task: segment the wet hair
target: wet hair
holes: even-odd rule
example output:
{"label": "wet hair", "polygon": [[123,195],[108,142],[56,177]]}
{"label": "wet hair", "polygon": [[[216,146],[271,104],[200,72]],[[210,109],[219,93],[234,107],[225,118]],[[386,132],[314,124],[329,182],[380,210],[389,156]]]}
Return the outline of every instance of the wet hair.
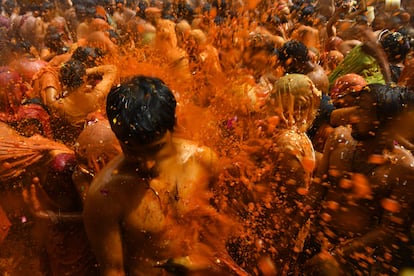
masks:
{"label": "wet hair", "polygon": [[71,57],[72,59],[77,60],[83,63],[88,68],[93,67],[97,65],[96,60],[103,56],[103,54],[102,50],[98,48],[88,47],[78,47],[73,53]]}
{"label": "wet hair", "polygon": [[10,11],[12,11],[10,10],[16,7],[16,2],[12,0],[6,0],[2,5],[2,6]]}
{"label": "wet hair", "polygon": [[[113,29],[109,29],[105,31],[108,33],[109,37],[115,44],[120,45],[121,45],[121,38],[119,34],[114,30]],[[101,54],[102,56],[102,52],[101,50]]]}
{"label": "wet hair", "polygon": [[30,5],[29,3],[28,10],[35,12],[38,11],[36,12],[40,12],[42,9],[41,5],[37,3],[31,3]]}
{"label": "wet hair", "polygon": [[299,22],[303,23],[307,25],[312,25],[312,20],[314,16],[315,18],[315,7],[312,5],[306,5],[300,10],[299,15]]}
{"label": "wet hair", "polygon": [[138,7],[139,9],[136,14],[136,16],[138,16],[142,18],[142,19],[146,19],[146,16],[145,11],[148,7],[148,3],[145,1],[139,1],[138,3]]}
{"label": "wet hair", "polygon": [[84,7],[83,13],[84,11],[85,15],[86,16],[90,18],[94,18],[96,14],[96,10],[97,2],[96,0],[83,0],[85,1],[80,1],[83,3],[80,5]]}
{"label": "wet hair", "polygon": [[210,3],[204,3],[202,7],[202,13],[206,13],[211,11],[211,7],[212,8]]}
{"label": "wet hair", "polygon": [[168,19],[174,21],[176,20],[175,16],[171,13],[173,13],[173,6],[171,2],[170,1],[166,1],[163,6],[162,13],[162,18],[164,19]]}
{"label": "wet hair", "polygon": [[266,20],[267,23],[276,24],[274,25],[279,25],[286,22],[282,22],[282,20],[279,16],[274,14],[270,14],[270,16],[269,14]]}
{"label": "wet hair", "polygon": [[83,1],[79,1],[81,2],[86,6],[94,6],[94,7],[98,4],[96,0],[81,0]]}
{"label": "wet hair", "polygon": [[30,53],[30,48],[31,50],[32,45],[29,41],[25,40],[21,40],[23,41],[19,41],[14,44],[13,45],[12,50],[16,53],[21,54],[26,53]]}
{"label": "wet hair", "polygon": [[76,88],[81,86],[84,82],[83,77],[86,73],[86,69],[84,65],[81,61],[72,59],[71,58],[68,62],[64,63],[60,70],[60,79],[63,85],[66,85],[67,87]]}
{"label": "wet hair", "polygon": [[291,40],[286,42],[285,42],[282,47],[278,49],[278,57],[280,61],[285,62],[290,58],[293,58],[299,61],[308,62],[310,59],[308,55],[308,49],[305,44],[299,41],[295,40]]}
{"label": "wet hair", "polygon": [[388,84],[370,84],[366,86],[358,93],[352,93],[356,98],[357,96],[369,93],[373,98],[374,103],[377,110],[378,118],[380,122],[384,122],[387,120],[391,119],[406,110],[412,110],[414,107],[414,92],[405,87]]}
{"label": "wet hair", "polygon": [[85,17],[86,13],[86,9],[85,5],[81,3],[76,3],[78,4],[74,4],[75,12],[76,16],[78,20],[82,18],[83,19]]}
{"label": "wet hair", "polygon": [[[310,61],[310,58],[308,54],[309,50],[306,45],[299,41],[295,40],[291,40],[284,43],[282,47],[280,47],[277,51],[278,58],[282,65],[284,66],[287,73],[305,73],[303,67],[306,63]],[[290,58],[293,62],[287,63]]]}
{"label": "wet hair", "polygon": [[85,8],[85,12],[86,16],[88,16],[92,18],[94,18],[96,15],[96,7],[92,6],[86,6]]}
{"label": "wet hair", "polygon": [[112,130],[121,143],[129,145],[143,145],[152,143],[162,138],[167,131],[173,131],[176,122],[175,117],[176,100],[172,92],[163,81],[154,77],[136,76],[131,79],[111,89],[107,97],[107,102],[106,111]]}
{"label": "wet hair", "polygon": [[61,50],[64,46],[64,43],[62,39],[62,34],[58,32],[55,26],[49,26],[47,29],[47,33],[46,31],[44,42],[45,40],[45,46],[51,49],[52,51],[57,52]]}
{"label": "wet hair", "polygon": [[52,2],[46,1],[42,3],[41,8],[42,11],[54,9],[55,8],[55,4]]}
{"label": "wet hair", "polygon": [[389,61],[392,62],[398,62],[403,61],[410,49],[410,41],[406,35],[405,37],[402,33],[398,32],[386,32],[385,34],[381,35],[380,40],[380,42],[383,48],[387,55]]}
{"label": "wet hair", "polygon": [[213,0],[211,4],[212,4],[213,7],[218,9],[225,10],[227,8],[227,4],[225,0]]}
{"label": "wet hair", "polygon": [[179,2],[177,5],[175,10],[177,19],[180,20],[186,20],[190,22],[193,20],[194,14],[194,10],[192,6],[186,3]]}

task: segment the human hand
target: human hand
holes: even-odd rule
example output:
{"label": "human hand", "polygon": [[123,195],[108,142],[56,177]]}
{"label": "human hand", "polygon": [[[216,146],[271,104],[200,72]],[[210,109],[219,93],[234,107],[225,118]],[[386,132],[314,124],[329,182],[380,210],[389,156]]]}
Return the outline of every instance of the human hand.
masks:
{"label": "human hand", "polygon": [[38,212],[43,209],[37,195],[36,186],[39,185],[40,181],[38,177],[34,177],[33,176],[31,185],[27,188],[24,188],[22,192],[23,199],[24,201],[28,206],[32,214],[36,214]]}
{"label": "human hand", "polygon": [[29,188],[24,188],[22,192],[23,199],[24,201],[28,206],[30,210],[30,211],[36,218],[45,219],[51,220],[55,224],[59,222],[60,212],[57,214],[54,212],[49,210],[45,210],[44,206],[42,206],[41,201],[38,196],[37,193],[37,186],[39,185],[40,181],[38,177],[33,177],[32,179],[32,183]]}

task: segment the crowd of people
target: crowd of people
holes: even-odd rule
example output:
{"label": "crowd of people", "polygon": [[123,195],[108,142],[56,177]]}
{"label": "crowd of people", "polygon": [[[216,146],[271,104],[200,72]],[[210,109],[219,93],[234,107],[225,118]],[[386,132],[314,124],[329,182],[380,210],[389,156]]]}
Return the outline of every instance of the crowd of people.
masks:
{"label": "crowd of people", "polygon": [[414,268],[414,132],[411,128],[414,117],[414,16],[414,2],[381,0],[171,0],[60,0],[50,1],[1,0],[0,24],[0,273],[6,275],[398,275],[413,275]]}

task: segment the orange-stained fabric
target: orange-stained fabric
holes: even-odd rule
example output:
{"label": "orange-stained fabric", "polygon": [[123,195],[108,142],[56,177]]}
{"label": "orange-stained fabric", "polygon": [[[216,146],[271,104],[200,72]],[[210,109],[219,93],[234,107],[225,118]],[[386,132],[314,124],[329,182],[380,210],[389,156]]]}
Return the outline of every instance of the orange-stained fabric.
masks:
{"label": "orange-stained fabric", "polygon": [[56,89],[57,91],[61,91],[62,87],[59,78],[60,71],[60,67],[54,66],[48,66],[44,68],[37,74],[36,74],[33,80],[33,90],[31,95],[28,97],[33,98],[37,97],[41,98],[43,102],[45,102],[46,98],[45,92],[47,88],[52,87]]}

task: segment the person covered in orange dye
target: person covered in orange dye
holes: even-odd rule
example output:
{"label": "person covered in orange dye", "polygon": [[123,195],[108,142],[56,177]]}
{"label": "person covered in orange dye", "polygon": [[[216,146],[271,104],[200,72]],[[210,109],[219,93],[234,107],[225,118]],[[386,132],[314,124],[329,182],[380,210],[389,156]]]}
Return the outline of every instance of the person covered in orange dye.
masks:
{"label": "person covered in orange dye", "polygon": [[318,14],[314,5],[310,4],[304,4],[299,10],[296,18],[298,22],[292,27],[292,31],[289,37],[290,39],[300,41],[309,48],[317,49],[317,51],[321,51],[321,34],[324,30],[318,26],[319,22]]}
{"label": "person covered in orange dye", "polygon": [[318,63],[311,59],[311,55],[309,50],[307,46],[301,42],[297,40],[288,40],[277,50],[278,54],[278,58],[279,66],[283,72],[282,74],[289,74],[293,73],[304,74],[311,78],[316,87],[323,92],[327,93],[328,86],[326,84],[326,73],[322,66],[321,67]]}
{"label": "person covered in orange dye", "polygon": [[229,228],[230,221],[217,227],[221,216],[209,203],[210,195],[209,188],[217,174],[217,156],[211,149],[190,141],[174,137],[176,100],[170,89],[159,78],[135,76],[111,90],[107,98],[107,115],[112,128],[120,143],[123,152],[115,158],[95,176],[86,198],[84,212],[84,222],[89,239],[97,257],[102,275],[165,275],[165,270],[173,273],[186,273],[186,275],[246,275],[243,271],[234,264],[225,252],[223,230]]}
{"label": "person covered in orange dye", "polygon": [[[55,89],[57,88],[50,86],[45,89],[43,97],[45,104],[49,106],[54,112],[58,112],[60,115],[71,123],[76,123],[79,121],[83,121],[88,114],[104,107],[104,101],[106,96],[116,79],[117,70],[115,66],[111,65],[104,65],[85,69],[80,61],[76,60],[70,60],[61,67],[61,79],[62,83],[68,90]],[[98,74],[102,76],[102,79],[93,87],[88,87],[85,77],[94,74]]]}
{"label": "person covered in orange dye", "polygon": [[413,92],[401,87],[381,84],[369,84],[360,91],[348,94],[350,107],[337,109],[331,114],[340,113],[346,124],[350,124],[352,128],[338,127],[327,140],[323,157],[308,195],[311,210],[316,211],[311,238],[304,252],[314,256],[308,260],[304,269],[306,275],[372,275],[396,275],[404,267],[413,264],[412,242],[413,204],[414,195],[413,176],[414,157],[410,152],[396,143],[396,137],[405,133],[407,120],[412,120]]}
{"label": "person covered in orange dye", "polygon": [[[62,57],[67,60],[61,64],[58,62],[60,55],[51,61],[52,65],[47,67],[36,76],[34,83],[34,89],[32,98],[39,97],[44,105],[50,109],[53,115],[53,122],[55,130],[64,126],[68,127],[71,126],[75,129],[81,130],[88,114],[100,110],[104,110],[106,95],[117,80],[118,76],[118,71],[116,66],[111,64],[101,65],[97,65],[100,55],[99,49],[86,47],[78,47],[74,52]],[[54,65],[55,59],[58,64]]]}
{"label": "person covered in orange dye", "polygon": [[5,57],[9,59],[8,65],[12,70],[16,71],[20,74],[24,81],[30,84],[33,77],[38,72],[47,65],[47,62],[39,58],[33,46],[27,42],[23,41],[24,42],[18,42],[14,44],[9,44],[8,47],[11,47],[12,51],[9,56],[6,49]]}
{"label": "person covered in orange dye", "polygon": [[126,32],[132,43],[133,42],[135,47],[142,46],[146,45],[151,43],[154,38],[156,31],[156,27],[145,19],[145,13],[136,13],[136,15],[127,22],[127,30]]}
{"label": "person covered in orange dye", "polygon": [[294,249],[299,246],[300,241],[294,240],[294,234],[302,227],[293,221],[294,217],[302,212],[301,205],[305,192],[309,185],[316,163],[315,153],[311,142],[305,131],[310,127],[318,109],[321,93],[307,76],[302,74],[290,74],[280,78],[275,84],[262,110],[265,115],[263,119],[256,122],[255,133],[251,133],[245,142],[241,143],[238,150],[232,152],[228,158],[223,157],[224,172],[220,176],[221,180],[216,190],[218,208],[224,212],[229,212],[235,214],[235,219],[243,225],[243,230],[228,242],[229,253],[237,263],[252,275],[286,275],[290,271],[294,270],[295,253]]}
{"label": "person covered in orange dye", "polygon": [[41,7],[40,3],[34,2],[22,2],[18,4],[19,11],[19,15],[11,18],[11,26],[10,33],[13,38],[17,41],[21,42],[25,41],[34,47],[34,52],[40,53],[43,44],[45,31],[45,26],[42,18],[41,17]]}
{"label": "person covered in orange dye", "polygon": [[96,11],[97,3],[92,0],[88,0],[75,4],[79,9],[84,10],[84,16],[78,26],[76,31],[77,39],[77,45],[85,47],[87,46],[100,48],[105,53],[107,58],[112,62],[116,62],[119,55],[119,49],[118,45],[119,41],[119,36],[116,31],[105,19],[99,18]]}
{"label": "person covered in orange dye", "polygon": [[346,107],[350,104],[348,94],[355,93],[360,91],[368,84],[364,78],[358,74],[350,73],[338,78],[331,89],[329,94],[325,94],[322,96],[321,107],[312,127],[308,133],[308,134],[311,139],[318,154],[323,154],[325,143],[328,137],[335,127],[338,126],[338,122],[332,125],[331,114],[336,108]]}
{"label": "person covered in orange dye", "polygon": [[239,123],[243,121],[243,117],[247,119],[255,112],[262,112],[260,110],[273,87],[274,81],[282,75],[274,69],[277,63],[277,57],[275,48],[279,42],[268,31],[257,29],[249,34],[244,51],[239,53],[241,58],[237,66],[226,70],[227,78],[231,84],[230,87],[231,94],[227,89],[221,94],[215,96],[223,100],[221,101],[227,103],[232,103],[232,113],[239,118]]}
{"label": "person covered in orange dye", "polygon": [[200,29],[192,29],[189,34],[188,39],[186,43],[186,48],[187,52],[190,57],[190,62],[193,66],[189,65],[192,69],[192,73],[195,74],[200,70],[206,70],[205,75],[213,78],[218,75],[222,73],[222,70],[217,49],[209,42],[206,34]]}
{"label": "person covered in orange dye", "polygon": [[[24,198],[36,220],[35,230],[39,231],[38,235],[43,251],[41,255],[42,266],[42,272],[52,275],[98,275],[99,270],[84,230],[82,208],[89,186],[95,174],[99,172],[111,159],[121,152],[119,144],[110,128],[109,122],[100,114],[97,113],[91,116],[88,124],[79,136],[75,145],[75,154],[71,152],[71,158],[67,165],[62,163],[62,170],[49,172],[46,178],[37,179],[23,192]],[[53,187],[60,182],[59,190]],[[56,196],[57,191],[65,196]],[[72,204],[67,203],[72,199]]]}
{"label": "person covered in orange dye", "polygon": [[181,83],[189,83],[192,79],[189,63],[189,58],[185,49],[178,44],[178,37],[176,33],[176,24],[170,20],[161,18],[161,11],[156,8],[148,8],[145,10],[146,18],[155,26],[156,30],[153,45],[155,52],[165,60],[170,67],[172,72]]}
{"label": "person covered in orange dye", "polygon": [[24,81],[20,74],[6,66],[0,68],[0,121],[6,123],[11,126],[21,134],[28,137],[34,134],[39,133],[49,138],[53,138],[53,132],[51,127],[50,116],[45,106],[43,106],[40,102],[32,101],[26,101],[27,94],[32,89],[30,85]]}
{"label": "person covered in orange dye", "polygon": [[[2,122],[0,127],[0,182],[2,183],[0,197],[2,203],[6,203],[3,207],[12,224],[10,234],[10,241],[7,237],[2,246],[2,252],[7,252],[17,244],[28,244],[25,238],[30,238],[30,248],[25,249],[31,253],[26,255],[40,261],[40,270],[43,275],[91,275],[96,268],[93,261],[89,262],[93,257],[90,251],[80,254],[84,249],[89,247],[84,233],[82,241],[83,226],[78,218],[78,223],[73,223],[73,217],[66,213],[81,212],[81,200],[71,180],[72,169],[75,163],[75,154],[69,147],[37,134],[30,137],[24,137]],[[11,271],[12,274],[28,273],[29,261],[25,257],[20,259],[25,264],[20,264],[18,259],[15,260],[18,269]],[[60,219],[62,214],[70,223],[58,224],[56,219]]]}
{"label": "person covered in orange dye", "polygon": [[242,54],[242,47],[239,45],[242,43],[236,43],[237,39],[236,38],[236,31],[232,25],[227,26],[223,26],[219,28],[219,32],[217,35],[217,40],[215,44],[219,53],[220,64],[224,72],[230,72],[240,67],[241,60]]}
{"label": "person covered in orange dye", "polygon": [[54,2],[47,2],[45,1],[42,6],[42,18],[44,22],[46,30],[51,27],[56,28],[57,31],[60,35],[62,40],[65,44],[70,46],[73,42],[73,38],[72,38],[67,25],[66,19],[62,16],[60,15]]}
{"label": "person covered in orange dye", "polygon": [[119,32],[121,36],[129,34],[127,33],[128,29],[127,28],[129,20],[130,20],[135,17],[136,13],[135,11],[128,7],[127,8],[127,4],[125,0],[115,0],[115,9],[112,18],[116,24],[117,28],[118,33]]}
{"label": "person covered in orange dye", "polygon": [[194,89],[195,95],[194,100],[196,104],[204,107],[210,105],[212,99],[214,98],[215,94],[210,92],[206,93],[201,88],[210,86],[211,84],[222,76],[222,69],[219,57],[219,52],[208,40],[206,33],[200,29],[192,29],[189,33],[187,41],[185,43],[185,49],[188,56],[190,72],[193,76],[194,82],[196,86]]}
{"label": "person covered in orange dye", "polygon": [[282,72],[278,72],[275,68],[277,64],[277,48],[281,47],[284,43],[283,39],[280,40],[280,37],[274,36],[265,30],[255,30],[249,34],[246,47],[242,55],[242,60],[244,68],[253,76],[256,82],[271,90],[274,81],[281,76]]}

